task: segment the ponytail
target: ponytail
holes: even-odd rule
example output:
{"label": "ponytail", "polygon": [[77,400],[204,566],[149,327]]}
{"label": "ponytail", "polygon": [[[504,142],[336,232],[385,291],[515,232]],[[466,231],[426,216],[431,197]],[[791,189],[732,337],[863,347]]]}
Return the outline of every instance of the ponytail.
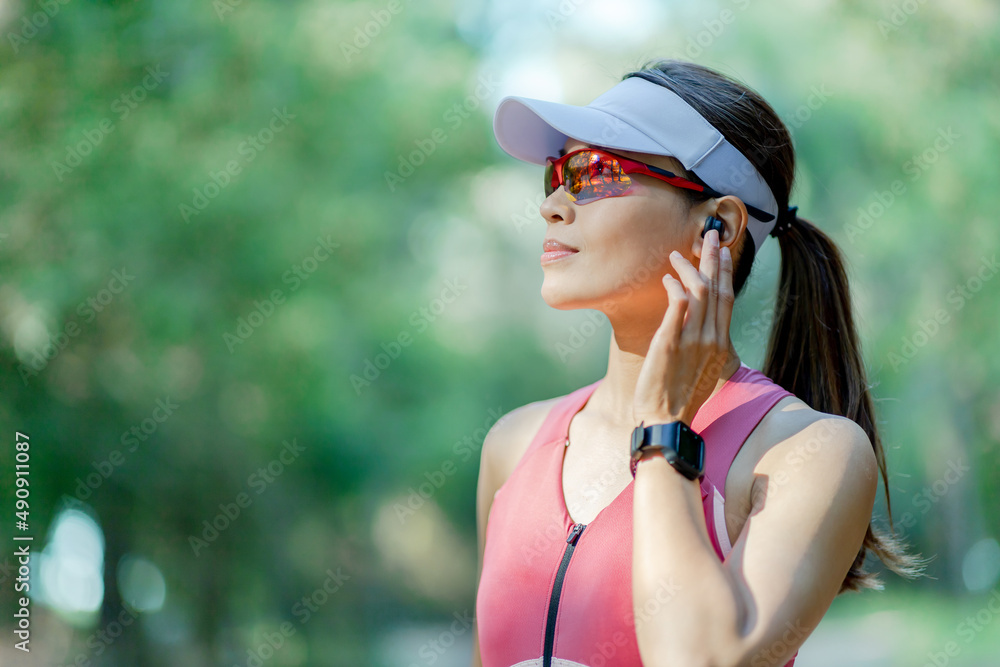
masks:
{"label": "ponytail", "polygon": [[874,408],[853,317],[848,281],[840,252],[830,237],[808,221],[799,218],[778,237],[781,249],[780,273],[773,325],[766,352],[763,373],[817,411],[843,416],[856,422],[867,434],[872,444],[885,490],[890,532],[884,532],[870,523],[861,548],[840,590],[883,589],[879,576],[863,570],[867,550],[872,550],[889,569],[902,576],[911,579],[921,575],[925,560],[907,553],[901,539],[894,533],[885,456],[876,424]]}

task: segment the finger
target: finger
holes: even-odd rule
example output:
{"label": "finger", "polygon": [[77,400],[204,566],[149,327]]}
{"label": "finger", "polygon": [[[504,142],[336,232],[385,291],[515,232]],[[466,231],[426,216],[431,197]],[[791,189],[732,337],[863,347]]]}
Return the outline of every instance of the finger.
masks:
{"label": "finger", "polygon": [[700,272],[685,258],[678,251],[673,251],[670,256],[671,262],[675,269],[688,297],[687,312],[687,323],[682,332],[682,336],[692,339],[700,338],[705,315],[705,308],[709,291],[709,287]]}
{"label": "finger", "polygon": [[717,333],[720,343],[723,347],[728,348],[728,340],[734,302],[733,271],[733,264],[729,247],[721,248],[720,255],[717,312]]}
{"label": "finger", "polygon": [[685,316],[689,303],[687,295],[681,283],[670,274],[666,274],[663,279],[664,285],[668,293],[669,303],[661,327],[662,332],[669,344],[675,345],[679,343],[684,323]]}
{"label": "finger", "polygon": [[706,233],[702,246],[701,256],[699,262],[699,271],[708,287],[708,293],[705,300],[705,312],[703,324],[701,330],[701,335],[703,342],[714,344],[716,336],[717,304],[718,297],[719,243],[718,230],[713,229]]}

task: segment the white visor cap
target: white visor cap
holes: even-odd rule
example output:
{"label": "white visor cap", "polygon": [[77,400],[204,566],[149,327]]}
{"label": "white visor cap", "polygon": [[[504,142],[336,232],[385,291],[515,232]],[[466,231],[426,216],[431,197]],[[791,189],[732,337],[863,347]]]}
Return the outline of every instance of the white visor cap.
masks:
{"label": "white visor cap", "polygon": [[493,130],[499,146],[512,157],[543,166],[548,156],[556,156],[568,137],[596,147],[675,157],[689,171],[695,173],[705,184],[721,193],[736,195],[747,205],[761,210],[767,215],[757,216],[750,212],[748,230],[758,251],[776,223],[778,207],[772,192],[751,161],[727,141],[721,133],[680,97],[665,87],[635,76],[624,80],[583,107],[515,96],[506,96],[499,103],[493,119]]}

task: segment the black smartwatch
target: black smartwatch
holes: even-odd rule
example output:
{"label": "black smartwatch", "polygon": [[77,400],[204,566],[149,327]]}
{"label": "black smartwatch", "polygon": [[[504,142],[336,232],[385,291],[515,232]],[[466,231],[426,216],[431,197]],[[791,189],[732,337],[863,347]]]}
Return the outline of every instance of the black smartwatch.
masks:
{"label": "black smartwatch", "polygon": [[659,449],[669,463],[689,480],[700,479],[704,473],[704,439],[681,421],[675,421],[670,423],[645,426],[643,421],[633,431],[631,443],[631,472],[635,477],[637,464],[645,452],[652,449]]}

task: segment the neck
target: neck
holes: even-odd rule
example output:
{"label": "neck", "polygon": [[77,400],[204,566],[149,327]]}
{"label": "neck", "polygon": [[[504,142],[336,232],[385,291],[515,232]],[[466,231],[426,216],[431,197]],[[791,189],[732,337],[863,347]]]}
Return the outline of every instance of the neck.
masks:
{"label": "neck", "polygon": [[[632,330],[628,334],[615,329],[611,337],[607,373],[588,402],[588,407],[594,408],[609,422],[630,429],[635,426],[633,411],[635,390],[640,370],[648,352],[652,336],[661,321],[657,320],[654,324],[648,325],[641,331]],[[706,401],[711,399],[740,367],[741,361],[730,340],[728,355],[715,387]]]}

